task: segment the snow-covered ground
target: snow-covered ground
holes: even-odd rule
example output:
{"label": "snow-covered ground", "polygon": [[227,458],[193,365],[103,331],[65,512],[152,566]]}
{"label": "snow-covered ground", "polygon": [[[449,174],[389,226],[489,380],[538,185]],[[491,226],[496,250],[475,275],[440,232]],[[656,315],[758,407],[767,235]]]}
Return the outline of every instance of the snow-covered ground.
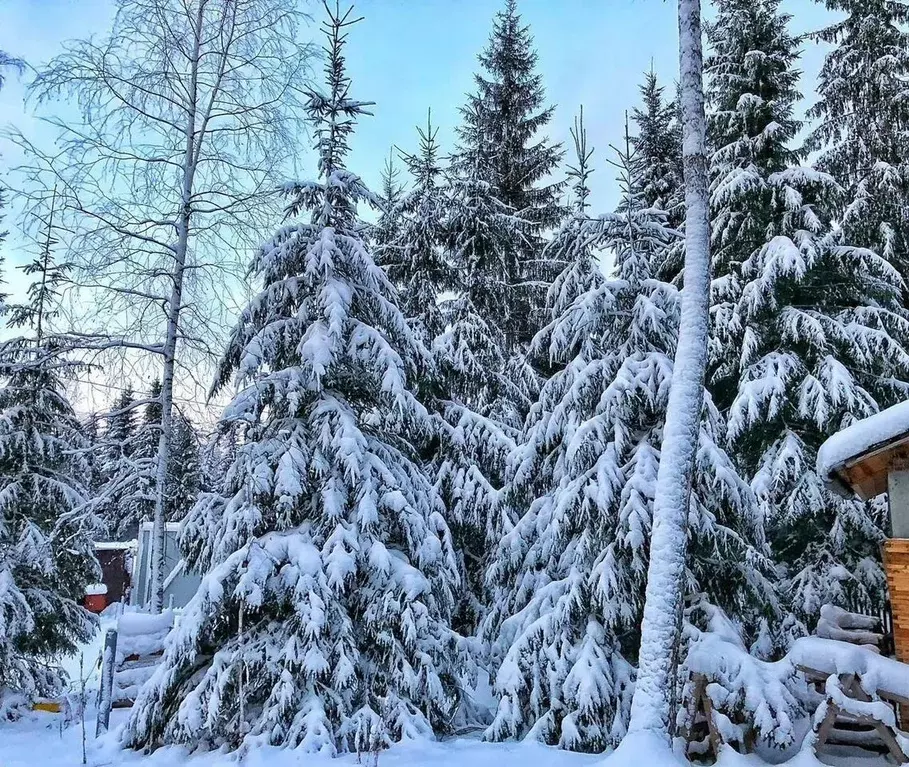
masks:
{"label": "snow-covered ground", "polygon": [[[603,756],[573,753],[533,743],[483,743],[477,739],[461,738],[450,741],[407,743],[381,753],[378,757],[378,767],[588,767],[595,764],[608,767]],[[238,760],[237,755],[218,752],[190,755],[184,749],[164,748],[147,755],[122,750],[117,746],[115,731],[97,741],[93,738],[94,716],[86,722],[87,764],[91,767],[224,767],[238,764],[248,767],[288,767],[300,765],[307,767],[374,767],[374,756],[359,759],[354,755],[333,758],[273,748],[262,748],[251,751]],[[78,722],[61,730],[61,716],[53,714],[37,713],[27,719],[14,723],[0,724],[0,767],[77,767],[82,764],[81,729]],[[719,761],[719,767],[763,767],[766,763],[754,756],[741,756],[729,749]],[[823,761],[838,767],[883,767],[888,763],[882,759],[830,757]],[[802,753],[786,763],[790,767],[820,767],[821,763],[809,753]],[[112,724],[115,728],[125,719],[126,711],[113,711]],[[639,767],[649,767],[652,763],[645,754],[640,754]]]}
{"label": "snow-covered ground", "polygon": [[[95,740],[95,698],[100,682],[98,664],[105,630],[116,625],[116,610],[112,609],[102,620],[94,639],[63,664],[71,679],[72,697],[76,702],[80,686],[80,656],[88,706],[85,727],[87,764],[92,767],[171,767],[178,764],[193,767],[219,767],[238,763],[237,754],[211,753],[191,755],[181,748],[163,748],[150,755],[121,750],[117,743],[116,731],[129,715],[127,710],[113,710],[111,714],[111,733]],[[585,767],[602,761],[602,756],[571,753],[533,743],[486,744],[476,738],[463,738],[440,742],[424,742],[403,744],[379,755],[378,764],[382,767],[535,767]],[[0,722],[0,767],[77,767],[82,764],[82,730],[79,718],[43,712],[36,712],[14,723]],[[245,754],[238,762],[247,767],[283,767],[293,765],[317,767],[375,766],[375,757],[358,759],[355,755],[334,758],[273,748],[261,748]]]}
{"label": "snow-covered ground", "polygon": [[[542,767],[587,767],[603,760],[601,756],[577,754],[531,743],[488,744],[475,739],[465,738],[442,742],[424,742],[403,744],[380,754],[377,761],[380,767]],[[0,767],[76,767],[81,764],[81,729],[78,722],[61,731],[59,715],[38,713],[28,719],[12,724],[0,724]],[[238,763],[236,754],[211,753],[189,756],[184,749],[166,748],[147,755],[121,751],[117,746],[114,732],[98,741],[94,741],[94,716],[86,723],[87,741],[87,764],[96,767],[171,767],[178,764],[194,767],[219,767]],[[261,748],[247,753],[239,764],[251,767],[289,767],[296,764],[311,767],[352,767],[359,763],[355,755],[334,758],[272,748]],[[126,711],[113,711],[112,726],[124,722]],[[359,764],[369,767],[375,765],[374,756],[361,758]]]}
{"label": "snow-covered ground", "polygon": [[[95,767],[223,767],[240,764],[246,767],[289,767],[297,765],[308,767],[513,767],[587,767],[594,764],[609,767],[608,759],[601,755],[578,754],[534,743],[487,743],[468,737],[436,742],[425,741],[402,744],[379,754],[377,764],[374,756],[349,755],[336,758],[267,747],[250,751],[242,756],[220,752],[192,754],[181,748],[163,748],[149,755],[123,750],[118,745],[116,732],[126,719],[129,711],[113,710],[111,718],[111,732],[96,740],[94,702],[100,679],[97,663],[103,642],[104,631],[115,624],[116,616],[113,611],[102,619],[97,636],[64,664],[72,680],[72,698],[76,703],[80,687],[80,657],[88,704],[85,726],[86,764]],[[78,716],[35,712],[16,722],[0,722],[0,767],[77,767],[82,764],[82,727]],[[882,767],[889,763],[882,759],[855,757],[824,757],[824,763],[836,767]],[[742,756],[731,750],[725,751],[718,763],[719,767],[764,767],[767,763],[755,756]],[[786,762],[787,767],[820,767],[821,763],[809,752],[803,752]],[[653,760],[643,753],[635,762],[640,767],[652,767]]]}

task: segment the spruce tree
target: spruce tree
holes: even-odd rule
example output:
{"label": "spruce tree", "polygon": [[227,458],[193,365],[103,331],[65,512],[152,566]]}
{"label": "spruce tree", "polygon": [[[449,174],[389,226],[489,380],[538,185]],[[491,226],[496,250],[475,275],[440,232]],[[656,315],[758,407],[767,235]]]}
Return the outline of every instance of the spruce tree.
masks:
{"label": "spruce tree", "polygon": [[186,416],[179,414],[174,420],[174,431],[172,441],[171,467],[168,473],[168,480],[166,517],[168,521],[181,521],[194,505],[202,486],[202,474],[199,451],[199,440],[193,425]]}
{"label": "spruce tree", "polygon": [[[659,84],[655,72],[646,73],[644,83],[640,86],[641,104],[633,110],[631,116],[637,132],[631,139],[635,151],[636,173],[640,179],[642,203],[647,206],[660,208],[666,212],[668,227],[681,232],[684,225],[685,215],[681,120],[678,100],[669,100],[664,96],[665,88]],[[682,240],[674,237],[661,254],[655,254],[654,275],[677,285],[681,284],[685,250]]]}
{"label": "spruce tree", "polygon": [[433,350],[436,362],[437,390],[434,399],[438,444],[431,461],[437,488],[443,500],[465,581],[454,619],[454,626],[462,635],[473,635],[491,600],[484,585],[485,573],[498,541],[512,527],[513,521],[502,501],[508,458],[514,448],[515,428],[502,420],[498,404],[514,399],[514,386],[503,373],[502,337],[486,323],[466,295],[447,302],[446,311],[450,326],[436,340]]}
{"label": "spruce tree", "polygon": [[546,290],[559,270],[543,257],[544,230],[558,224],[564,212],[559,202],[562,184],[545,180],[561,160],[562,148],[540,134],[552,119],[553,107],[544,106],[545,96],[529,26],[523,25],[515,0],[506,0],[504,9],[496,14],[488,45],[478,57],[483,71],[475,75],[476,91],[461,110],[463,123],[458,130],[459,146],[454,163],[460,177],[474,182],[472,194],[490,198],[480,207],[497,208],[508,215],[512,233],[503,232],[501,238],[493,236],[485,246],[495,249],[482,261],[496,261],[502,273],[489,276],[493,280],[504,280],[498,293],[505,293],[505,300],[482,308],[484,321],[497,327],[505,334],[508,353],[527,344],[543,321]]}
{"label": "spruce tree", "polygon": [[444,331],[446,322],[440,306],[441,296],[457,286],[453,265],[445,248],[448,207],[447,188],[444,182],[437,139],[438,130],[432,126],[430,113],[425,128],[417,128],[420,146],[417,153],[404,155],[404,161],[413,180],[413,189],[402,197],[398,206],[403,219],[399,227],[394,249],[398,254],[398,265],[387,270],[393,282],[398,286],[402,310],[413,328],[428,345]]}
{"label": "spruce tree", "polygon": [[900,309],[900,277],[887,261],[870,251],[854,246],[833,223],[841,190],[830,175],[797,164],[801,156],[789,147],[800,125],[791,117],[797,98],[797,42],[787,33],[788,16],[780,12],[778,0],[722,0],[709,33],[713,51],[709,60],[713,188],[713,233],[715,260],[712,354],[710,386],[719,405],[728,411],[729,446],[757,496],[777,560],[783,565],[790,607],[795,616],[787,629],[798,634],[814,621],[823,603],[863,600],[870,607],[881,603],[884,585],[878,550],[883,534],[880,516],[869,505],[835,496],[815,471],[816,450],[829,434],[903,396],[909,359],[904,346],[908,327]]}
{"label": "spruce tree", "polygon": [[[558,335],[565,327],[556,321],[570,311],[573,303],[603,284],[603,275],[593,249],[594,242],[591,238],[591,220],[589,212],[589,180],[593,170],[591,163],[594,150],[588,146],[582,106],[570,130],[575,156],[574,164],[568,166],[568,179],[571,191],[570,213],[547,245],[547,257],[554,263],[562,264],[563,268],[550,287],[547,296],[548,323],[535,337],[528,350],[527,359],[535,368],[541,380],[548,380],[568,363],[566,357],[555,350],[581,339],[570,340]],[[588,338],[588,342],[595,343],[595,338]]]}
{"label": "spruce tree", "polygon": [[[511,483],[511,503],[524,511],[513,530],[504,536],[488,573],[495,608],[484,627],[501,661],[493,681],[499,704],[486,738],[529,737],[575,750],[598,751],[618,745],[628,724],[646,582],[655,488],[681,305],[677,289],[652,277],[653,262],[673,235],[666,225],[666,212],[644,206],[636,157],[627,149],[619,155],[624,198],[618,212],[584,222],[581,212],[556,237],[575,260],[566,270],[589,275],[587,289],[577,297],[553,295],[563,308],[537,338],[556,372],[546,382],[525,428]],[[767,576],[771,568],[753,495],[722,448],[725,424],[707,395],[701,428],[694,487],[690,500],[690,557],[685,588],[693,604],[718,604],[754,633],[760,628],[764,610],[773,612],[776,598]],[[595,256],[600,248],[615,252],[617,275],[608,280],[597,271]]]}
{"label": "spruce tree", "polygon": [[636,128],[636,134],[631,139],[639,169],[642,202],[649,207],[658,207],[667,212],[667,224],[674,229],[680,229],[684,222],[684,200],[681,126],[676,101],[665,97],[665,86],[660,85],[656,74],[651,70],[640,87],[641,105],[633,110],[631,116]]}
{"label": "spruce tree", "polygon": [[796,41],[788,32],[789,15],[779,12],[779,0],[717,0],[717,18],[706,28],[710,49],[706,62],[708,113],[708,138],[711,148],[712,251],[713,265],[713,312],[712,365],[708,374],[718,405],[727,409],[739,385],[738,355],[742,329],[735,321],[731,308],[739,297],[741,265],[786,225],[781,197],[789,187],[778,185],[778,173],[799,165],[801,155],[790,147],[802,124],[792,116],[800,95],[796,89],[800,73],[795,67],[799,55]]}
{"label": "spruce tree", "polygon": [[222,416],[223,425],[245,424],[245,437],[218,493],[202,496],[183,526],[191,566],[207,574],[170,641],[155,679],[144,687],[123,733],[127,744],[142,749],[164,742],[216,746],[266,742],[328,753],[373,751],[401,739],[444,732],[456,702],[450,616],[460,586],[454,553],[438,495],[418,464],[410,443],[429,427],[429,416],[408,387],[426,354],[395,304],[395,291],[363,240],[357,204],[378,202],[358,176],[344,166],[349,138],[365,105],[350,96],[343,51],[347,30],[357,19],[328,10],[325,91],[311,90],[307,103],[319,158],[320,180],[289,184],[288,221],[258,253],[250,270],[263,286],[241,315],[219,370],[218,389],[234,377],[239,389]]}
{"label": "spruce tree", "polygon": [[433,462],[436,480],[446,507],[467,583],[456,613],[455,626],[463,635],[474,633],[491,600],[484,585],[485,573],[500,537],[511,528],[514,521],[502,501],[506,480],[506,466],[517,432],[531,401],[520,377],[511,375],[507,334],[494,318],[509,299],[506,264],[500,259],[516,253],[512,247],[516,234],[513,219],[500,202],[488,194],[488,187],[476,177],[449,177],[443,233],[444,247],[457,274],[454,297],[444,301],[440,309],[447,325],[432,345],[437,378],[435,407],[439,415],[439,447]]}
{"label": "spruce tree", "polygon": [[[133,470],[131,504],[132,519],[128,520],[129,528],[137,531],[141,521],[152,521],[155,509],[156,489],[156,466],[162,418],[161,396],[162,386],[160,380],[155,379],[152,383],[145,397],[145,404],[142,410],[141,420],[137,426],[131,462]],[[165,503],[165,520],[168,519],[168,504]],[[172,466],[173,462],[170,458],[168,463]]]}
{"label": "spruce tree", "polygon": [[[834,494],[815,470],[816,452],[828,435],[903,398],[909,375],[909,359],[904,341],[908,328],[901,309],[900,290],[902,281],[891,265],[870,251],[843,244],[823,210],[833,208],[827,196],[837,189],[832,179],[819,175],[811,185],[805,183],[804,168],[781,172],[776,182],[782,197],[790,200],[785,214],[788,227],[768,241],[742,265],[742,291],[729,320],[743,329],[738,361],[740,381],[729,411],[729,436],[732,447],[759,498],[777,559],[785,566],[790,604],[798,622],[812,626],[823,604],[863,604],[868,610],[882,606],[886,586],[880,563],[880,548],[887,524],[878,507]],[[801,634],[806,626],[795,624],[790,631]]]}
{"label": "spruce tree", "polygon": [[65,277],[65,266],[55,264],[51,250],[54,243],[52,212],[41,254],[23,269],[37,278],[28,291],[28,304],[12,306],[8,324],[12,328],[28,328],[27,334],[7,340],[0,347],[0,490],[0,718],[14,714],[12,706],[33,701],[35,697],[59,694],[66,678],[58,662],[90,638],[96,627],[96,620],[80,605],[86,586],[101,575],[94,554],[93,535],[98,529],[97,518],[91,513],[87,486],[86,444],[81,425],[65,395],[64,383],[79,367],[68,359],[65,340],[50,329],[59,299],[58,292]]}
{"label": "spruce tree", "polygon": [[91,498],[97,497],[104,482],[102,470],[103,458],[103,445],[99,428],[100,417],[98,413],[92,413],[81,421],[82,433],[87,446],[85,458],[88,469],[88,476],[85,482]]}
{"label": "spruce tree", "polygon": [[236,428],[224,429],[219,428],[206,438],[200,449],[200,482],[199,492],[213,493],[226,481],[226,476],[231,467],[235,464],[239,440],[238,435],[243,429],[239,424]]}
{"label": "spruce tree", "polygon": [[377,221],[371,232],[375,260],[378,265],[385,269],[394,282],[393,273],[400,263],[401,257],[398,251],[397,244],[399,239],[402,219],[401,203],[404,192],[404,187],[400,180],[400,171],[394,160],[394,155],[391,151],[385,161],[381,176],[382,189],[381,198],[381,211]]}
{"label": "spruce tree", "polygon": [[131,387],[127,387],[118,396],[107,413],[102,416],[105,427],[99,451],[101,483],[95,498],[96,512],[104,524],[109,537],[115,540],[128,540],[135,537],[136,533],[133,524],[137,517],[134,507],[134,494],[136,470],[133,454],[135,449],[136,417],[135,395]]}
{"label": "spruce tree", "polygon": [[828,9],[846,16],[816,33],[816,38],[832,46],[821,69],[817,91],[819,98],[807,114],[816,123],[805,144],[809,151],[818,152],[817,166],[837,180],[847,193],[837,201],[836,214],[849,243],[872,249],[899,269],[905,281],[909,278],[909,103],[909,7],[901,0],[824,0]]}
{"label": "spruce tree", "polygon": [[[433,414],[433,429],[422,442],[421,451],[426,471],[432,475],[445,507],[465,583],[453,619],[454,627],[466,638],[473,634],[488,602],[482,580],[491,550],[503,531],[503,520],[498,517],[498,499],[503,485],[505,460],[513,446],[512,429],[498,421],[495,411],[498,404],[515,398],[505,379],[504,336],[485,323],[470,300],[472,294],[464,286],[472,284],[475,268],[467,254],[473,252],[471,236],[484,230],[469,219],[467,184],[452,180],[441,166],[436,130],[428,117],[426,128],[418,128],[419,151],[402,155],[412,179],[412,189],[402,197],[399,206],[402,217],[393,249],[400,259],[387,272],[398,287],[401,305],[410,326],[432,351],[432,362],[419,382],[419,395]],[[483,652],[462,642],[463,671],[469,676]],[[458,290],[454,297],[445,298],[445,294]]]}
{"label": "spruce tree", "polygon": [[155,499],[155,469],[161,417],[160,382],[154,382],[146,398],[137,399],[131,386],[122,391],[113,404],[112,409],[105,417],[107,426],[103,442],[103,456],[101,462],[103,481],[95,500],[97,512],[106,525],[109,536],[116,540],[131,540],[137,537],[141,522],[153,519]]}

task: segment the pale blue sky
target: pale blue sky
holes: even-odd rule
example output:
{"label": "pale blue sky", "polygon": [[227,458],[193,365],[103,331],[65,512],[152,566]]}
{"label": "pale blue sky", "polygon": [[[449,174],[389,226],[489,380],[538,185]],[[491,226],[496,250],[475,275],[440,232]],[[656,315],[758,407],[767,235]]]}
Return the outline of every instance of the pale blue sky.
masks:
{"label": "pale blue sky", "polygon": [[[348,56],[355,97],[376,102],[374,117],[364,119],[354,140],[350,166],[376,187],[384,159],[393,143],[408,149],[415,147],[415,124],[424,124],[427,107],[431,107],[445,149],[450,148],[464,94],[471,89],[477,53],[485,45],[493,17],[503,0],[359,0],[355,8],[366,19],[351,31]],[[558,105],[550,132],[555,139],[565,140],[578,105],[584,104],[590,141],[597,149],[597,172],[593,180],[594,204],[602,208],[612,207],[616,189],[605,157],[612,155],[608,145],[621,140],[624,111],[637,104],[637,88],[643,72],[652,65],[664,81],[671,84],[677,70],[675,2],[660,0],[520,0],[519,9],[533,30],[549,101]],[[19,55],[36,65],[52,56],[66,38],[103,33],[110,12],[111,0],[0,0],[0,49]],[[0,123],[12,123],[41,137],[42,131],[21,107],[23,88],[13,77],[0,95]],[[784,7],[794,16],[793,31],[799,33],[822,26],[830,15],[814,0],[784,0]],[[822,53],[815,43],[807,43],[803,66],[806,74],[803,90],[810,100]],[[1,145],[0,169],[16,161],[14,152]],[[311,152],[307,146],[299,148],[304,167],[311,167]],[[318,15],[321,6],[312,2],[312,11]]]}
{"label": "pale blue sky", "polygon": [[[366,19],[350,31],[348,58],[354,98],[376,102],[373,118],[364,118],[353,141],[349,169],[361,174],[370,185],[378,189],[381,169],[392,144],[411,151],[416,145],[415,124],[425,124],[426,108],[431,107],[445,152],[451,149],[465,93],[472,89],[477,54],[487,42],[492,18],[504,0],[358,0],[357,11]],[[677,74],[676,6],[673,0],[519,0],[520,11],[533,30],[549,102],[557,105],[549,134],[564,141],[579,105],[583,103],[590,142],[596,149],[592,200],[595,211],[614,208],[617,190],[607,158],[614,156],[608,144],[621,142],[625,111],[636,106],[642,73],[652,66],[670,88]],[[105,32],[113,0],[0,0],[0,48],[37,66],[57,53],[63,40]],[[23,108],[24,82],[12,75],[0,95],[0,125],[16,125],[36,143],[48,144],[54,137]],[[20,295],[26,279],[13,268],[29,259],[16,232],[17,220],[14,208],[4,223],[12,235],[2,249],[6,258],[5,278],[14,295]],[[815,0],[784,0],[784,6],[794,17],[793,32],[801,33],[823,26],[831,17]],[[802,89],[810,103],[813,97],[814,81],[823,53],[816,44],[808,43],[802,65],[805,75]],[[17,152],[0,138],[0,176],[18,161]],[[313,170],[313,152],[303,145],[296,156],[300,168]],[[310,3],[318,19],[321,3]]]}

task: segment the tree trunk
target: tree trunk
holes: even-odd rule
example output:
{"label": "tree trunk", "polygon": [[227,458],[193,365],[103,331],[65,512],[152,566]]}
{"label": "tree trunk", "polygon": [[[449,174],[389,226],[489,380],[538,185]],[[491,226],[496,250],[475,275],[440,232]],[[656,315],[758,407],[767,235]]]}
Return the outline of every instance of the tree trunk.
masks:
{"label": "tree trunk", "polygon": [[[168,311],[168,321],[164,352],[161,397],[161,417],[156,474],[156,488],[155,507],[152,540],[152,561],[150,611],[156,613],[162,612],[164,597],[164,578],[163,567],[165,540],[165,512],[167,473],[170,456],[170,445],[172,430],[172,422],[173,384],[179,315],[179,310],[182,300],[182,286],[185,261],[185,244],[182,259],[178,257],[177,266],[173,275],[173,286]],[[188,232],[188,219],[184,228]]]}
{"label": "tree trunk", "polygon": [[709,214],[700,9],[700,0],[678,0],[686,214],[686,251],[681,308],[681,322],[661,453],[653,513],[653,523],[638,675],[632,706],[629,732],[651,732],[669,742],[672,724],[671,699],[676,680],[676,661],[680,638],[679,613],[682,607],[687,550],[687,523],[691,483],[701,419],[709,321]]}
{"label": "tree trunk", "polygon": [[197,161],[196,136],[197,132],[198,68],[200,54],[202,25],[205,3],[200,3],[197,11],[194,53],[191,72],[185,133],[185,148],[182,172],[181,208],[177,222],[177,243],[174,249],[174,263],[170,277],[172,282],[168,305],[166,337],[163,347],[163,365],[161,385],[161,418],[156,476],[156,492],[152,542],[150,611],[156,614],[164,609],[164,578],[163,565],[165,541],[165,512],[167,475],[173,426],[173,385],[183,287],[191,224],[193,185]]}

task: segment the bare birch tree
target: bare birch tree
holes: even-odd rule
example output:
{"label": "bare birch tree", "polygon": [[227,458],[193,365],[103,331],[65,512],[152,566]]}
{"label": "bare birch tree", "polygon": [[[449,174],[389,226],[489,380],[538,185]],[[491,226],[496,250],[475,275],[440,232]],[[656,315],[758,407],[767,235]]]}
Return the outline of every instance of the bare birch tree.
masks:
{"label": "bare birch tree", "polygon": [[[58,130],[57,150],[49,154],[17,134],[13,137],[31,158],[22,184],[28,190],[56,188],[65,242],[79,292],[71,303],[81,310],[79,336],[84,347],[98,352],[116,351],[158,361],[161,390],[161,419],[157,461],[150,604],[155,611],[162,609],[165,483],[173,421],[175,376],[191,380],[200,361],[217,343],[218,322],[234,291],[243,288],[238,266],[248,260],[244,250],[259,243],[264,225],[272,226],[279,213],[273,191],[296,155],[299,126],[298,94],[305,88],[312,48],[301,39],[305,17],[297,0],[118,0],[112,27],[106,37],[72,42],[37,75],[29,90],[40,110],[50,102],[66,99],[77,107],[79,120],[64,116],[44,118]],[[41,204],[40,193],[33,193],[32,204]]]}

